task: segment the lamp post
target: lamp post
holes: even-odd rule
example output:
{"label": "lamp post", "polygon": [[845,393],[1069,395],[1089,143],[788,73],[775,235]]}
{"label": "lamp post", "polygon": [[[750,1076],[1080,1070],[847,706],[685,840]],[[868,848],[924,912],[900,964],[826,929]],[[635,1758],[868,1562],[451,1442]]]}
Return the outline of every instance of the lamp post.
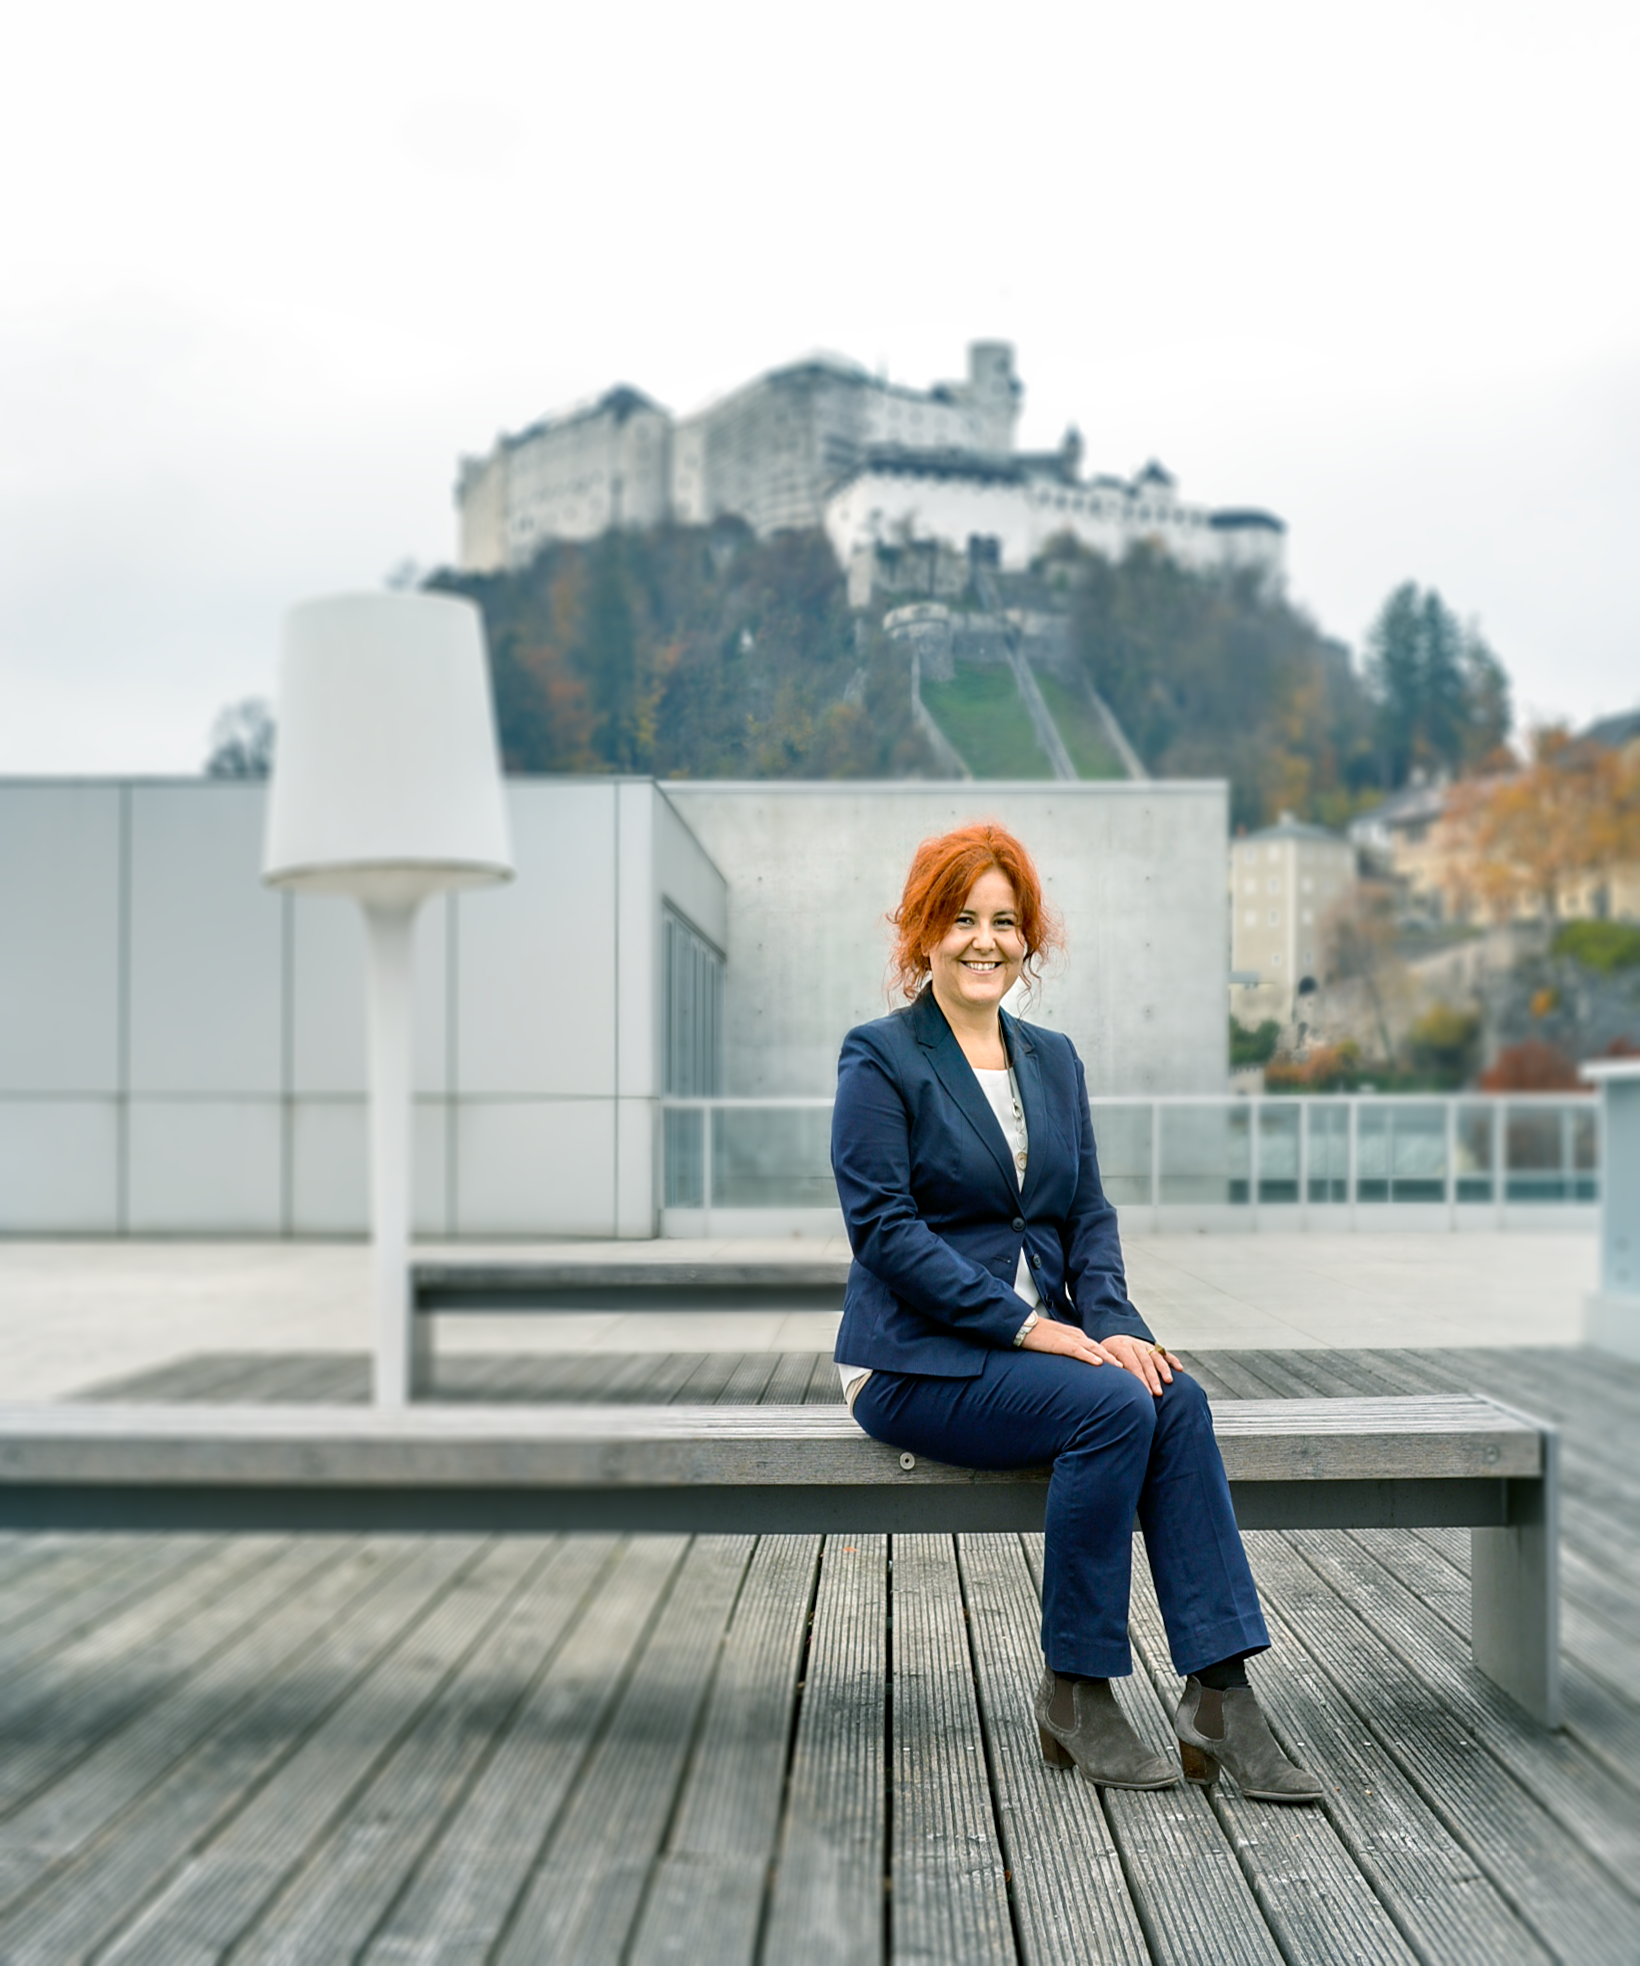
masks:
{"label": "lamp post", "polygon": [[1581,1067],[1582,1077],[1598,1086],[1602,1110],[1601,1180],[1601,1273],[1599,1290],[1586,1299],[1585,1342],[1594,1347],[1640,1362],[1640,1058],[1590,1060]]}
{"label": "lamp post", "polygon": [[472,603],[446,596],[358,593],[299,604],[286,617],[278,693],[278,738],[267,812],[263,878],[271,885],[301,893],[352,897],[362,905],[367,933],[375,1400],[390,1407],[408,1403],[418,1379],[408,1282],[411,1175],[411,990],[413,918],[422,902],[438,892],[507,881],[513,873],[481,619]]}

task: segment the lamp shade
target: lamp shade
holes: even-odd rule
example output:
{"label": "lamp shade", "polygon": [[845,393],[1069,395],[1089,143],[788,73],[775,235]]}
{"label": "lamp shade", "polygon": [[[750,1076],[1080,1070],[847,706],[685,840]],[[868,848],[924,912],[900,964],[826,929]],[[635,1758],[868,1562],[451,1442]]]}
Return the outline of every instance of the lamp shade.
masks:
{"label": "lamp shade", "polygon": [[298,605],[286,617],[278,690],[277,738],[265,833],[264,879],[273,885],[386,905],[409,904],[444,889],[510,880],[513,871],[481,617],[471,602],[448,596],[370,593],[322,598]]}

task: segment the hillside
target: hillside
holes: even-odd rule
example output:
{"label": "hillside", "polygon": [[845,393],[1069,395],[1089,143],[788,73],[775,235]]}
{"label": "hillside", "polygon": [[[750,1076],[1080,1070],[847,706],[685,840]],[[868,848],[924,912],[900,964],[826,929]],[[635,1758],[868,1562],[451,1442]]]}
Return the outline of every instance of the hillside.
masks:
{"label": "hillside", "polygon": [[[471,596],[485,612],[507,768],[523,772],[622,770],[691,777],[944,776],[912,710],[908,651],[882,630],[882,618],[905,594],[855,613],[828,543],[820,532],[758,536],[738,521],[548,545],[526,568],[492,575],[436,574],[428,586]],[[1060,621],[1060,658],[1032,669],[1076,772],[1085,778],[1123,775],[1091,700],[1090,683],[1112,708],[1146,768],[1156,775],[1229,778],[1234,824],[1260,825],[1282,810],[1337,825],[1377,791],[1374,703],[1347,652],[1253,573],[1189,573],[1155,550],[1139,549],[1116,564],[1065,546],[1027,575],[998,576],[1001,605]],[[1052,775],[1008,667],[957,662],[946,680],[923,679],[923,705],[977,778]]]}

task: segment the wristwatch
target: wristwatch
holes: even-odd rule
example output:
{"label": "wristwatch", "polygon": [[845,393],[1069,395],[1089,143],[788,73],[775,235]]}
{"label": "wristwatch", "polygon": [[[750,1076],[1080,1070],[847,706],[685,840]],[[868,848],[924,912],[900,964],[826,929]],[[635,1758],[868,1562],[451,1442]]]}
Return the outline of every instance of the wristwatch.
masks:
{"label": "wristwatch", "polygon": [[1012,1342],[1015,1347],[1023,1346],[1024,1341],[1040,1320],[1036,1310],[1032,1309],[1028,1313],[1015,1335]]}

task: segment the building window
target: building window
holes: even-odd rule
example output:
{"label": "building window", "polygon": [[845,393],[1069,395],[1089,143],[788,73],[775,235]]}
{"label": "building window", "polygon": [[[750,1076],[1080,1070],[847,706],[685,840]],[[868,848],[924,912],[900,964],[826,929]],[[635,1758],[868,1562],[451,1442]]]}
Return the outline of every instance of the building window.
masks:
{"label": "building window", "polygon": [[[713,1097],[721,1092],[723,958],[679,916],[663,911],[664,1018],[663,1091],[674,1097]],[[675,1207],[703,1207],[705,1195],[704,1116],[699,1110],[667,1110],[664,1115],[665,1205]]]}
{"label": "building window", "polygon": [[1244,918],[1244,925],[1248,927],[1254,927],[1257,923],[1257,910],[1250,909],[1245,911]]}
{"label": "building window", "polygon": [[1271,954],[1270,959],[1270,967],[1275,968],[1279,968],[1283,966],[1283,957],[1280,951]]}
{"label": "building window", "polygon": [[1281,890],[1281,882],[1279,877],[1273,875],[1268,880],[1267,887],[1270,894],[1279,894]]}
{"label": "building window", "polygon": [[1269,912],[1269,926],[1276,927],[1280,924],[1280,911],[1272,908]]}

